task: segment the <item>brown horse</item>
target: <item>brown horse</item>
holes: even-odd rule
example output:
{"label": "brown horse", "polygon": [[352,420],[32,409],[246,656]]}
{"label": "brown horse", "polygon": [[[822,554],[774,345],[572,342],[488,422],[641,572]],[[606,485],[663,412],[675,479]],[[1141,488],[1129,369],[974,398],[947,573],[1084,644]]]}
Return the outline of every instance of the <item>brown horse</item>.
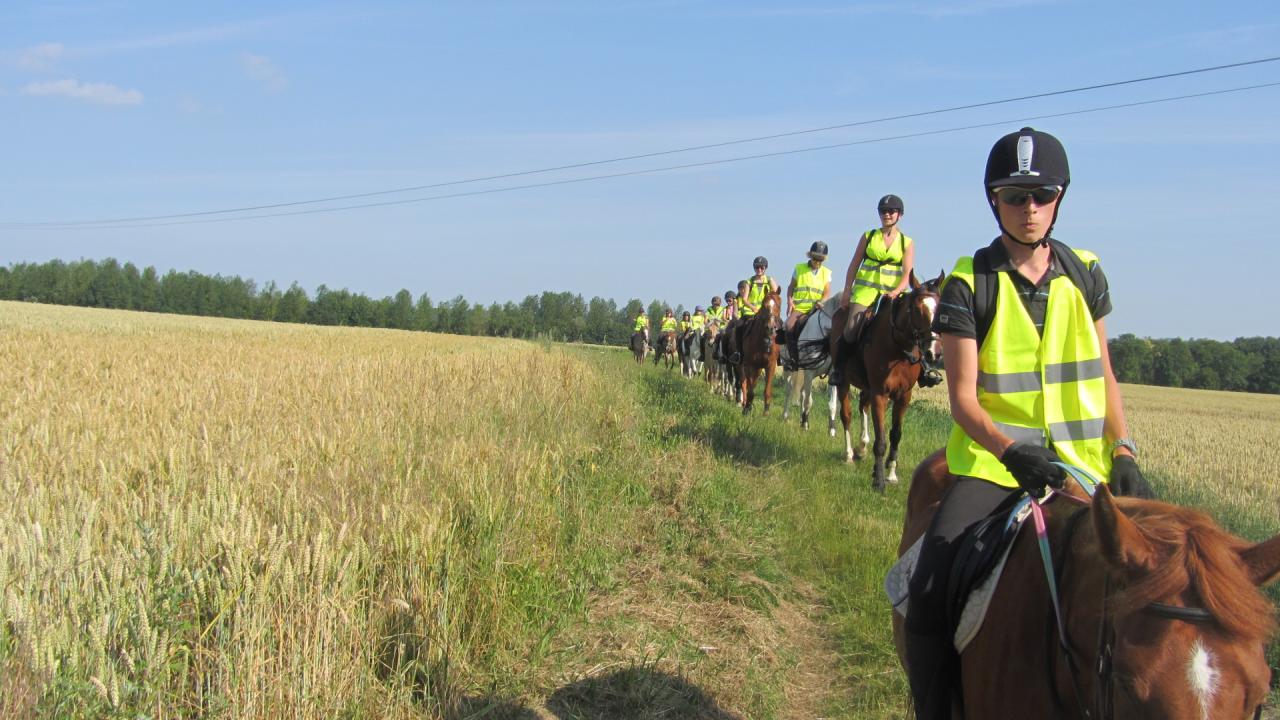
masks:
{"label": "brown horse", "polygon": [[650,348],[643,332],[638,330],[631,335],[630,346],[635,360],[638,364],[643,363],[644,359]]}
{"label": "brown horse", "polygon": [[[858,461],[864,456],[868,439],[867,418],[869,409],[875,429],[873,488],[883,493],[887,481],[897,483],[896,464],[903,419],[910,404],[912,393],[922,371],[922,360],[931,352],[934,339],[931,328],[938,301],[937,289],[946,274],[921,285],[912,273],[910,280],[912,290],[891,300],[883,299],[879,311],[867,322],[856,352],[845,346],[839,357],[845,380],[837,386],[846,443],[846,462]],[[859,407],[862,424],[861,443],[855,453],[851,440],[850,427],[852,416],[850,385],[860,389]],[[893,413],[886,458],[885,414],[891,399],[893,403]],[[843,328],[848,311],[846,307],[836,311],[832,321],[832,328]]]}
{"label": "brown horse", "polygon": [[707,325],[700,338],[701,346],[701,354],[704,362],[703,371],[703,377],[714,392],[720,379],[720,363],[716,355],[716,346],[720,333],[719,322],[711,321]]}
{"label": "brown horse", "polygon": [[666,331],[659,334],[657,342],[655,346],[655,353],[654,362],[655,366],[662,360],[666,359],[666,366],[669,370],[679,364],[677,352],[677,334],[673,331]]}
{"label": "brown horse", "polygon": [[748,414],[752,407],[755,389],[761,370],[765,371],[764,400],[764,414],[768,415],[772,398],[772,382],[774,373],[778,365],[779,346],[774,339],[780,324],[780,293],[768,293],[762,302],[759,311],[753,316],[745,320],[746,324],[741,343],[741,361],[738,365],[740,371],[741,397],[744,415]]}
{"label": "brown horse", "polygon": [[[1274,630],[1273,608],[1257,588],[1280,577],[1280,534],[1254,546],[1227,533],[1200,511],[1151,500],[1115,498],[1102,486],[1087,506],[1056,500],[1044,506],[1071,662],[1060,648],[1046,577],[1033,529],[1024,527],[1014,544],[984,622],[961,656],[962,697],[955,699],[953,716],[974,720],[1004,718],[1166,720],[1243,720],[1260,717],[1269,689],[1270,673],[1264,649]],[[954,476],[948,475],[943,449],[919,464],[911,484],[900,555],[922,534]],[[901,619],[894,613],[894,629],[900,657],[904,658]]]}

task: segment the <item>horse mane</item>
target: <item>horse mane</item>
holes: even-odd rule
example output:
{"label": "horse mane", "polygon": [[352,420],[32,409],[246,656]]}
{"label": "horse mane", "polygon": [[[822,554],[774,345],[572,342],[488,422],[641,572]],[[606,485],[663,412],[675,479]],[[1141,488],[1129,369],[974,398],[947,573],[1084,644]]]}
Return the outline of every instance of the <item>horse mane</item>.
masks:
{"label": "horse mane", "polygon": [[1164,602],[1190,588],[1198,598],[1200,606],[1208,610],[1221,628],[1231,634],[1253,638],[1267,638],[1275,631],[1276,623],[1270,604],[1253,582],[1238,552],[1250,544],[1218,528],[1212,519],[1200,511],[1155,501],[1125,498],[1116,500],[1126,516],[1133,520],[1156,551],[1156,559],[1146,575],[1134,581],[1115,597],[1118,612],[1125,613],[1136,611],[1154,602]]}

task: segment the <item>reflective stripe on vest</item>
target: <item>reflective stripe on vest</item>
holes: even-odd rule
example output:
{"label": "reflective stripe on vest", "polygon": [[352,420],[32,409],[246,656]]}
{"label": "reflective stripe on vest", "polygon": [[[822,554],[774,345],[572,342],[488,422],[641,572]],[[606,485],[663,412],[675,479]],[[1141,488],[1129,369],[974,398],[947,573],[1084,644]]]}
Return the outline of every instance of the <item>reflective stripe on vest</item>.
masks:
{"label": "reflective stripe on vest", "polygon": [[[978,353],[977,398],[998,429],[1012,440],[1052,446],[1064,462],[1080,466],[1104,480],[1109,476],[1111,462],[1103,436],[1106,411],[1106,390],[1100,343],[1089,308],[1081,292],[1065,274],[1051,280],[1043,334],[1038,334],[1007,272],[997,272],[994,279],[999,283],[991,327]],[[1002,486],[1017,487],[1016,481],[995,456],[973,440],[955,423],[947,447],[948,466],[952,473],[984,478]],[[959,278],[973,286],[972,258],[960,258],[948,281]],[[1091,253],[1075,251],[1087,263],[1097,260]]]}
{"label": "reflective stripe on vest", "polygon": [[851,289],[851,303],[870,307],[881,293],[887,292],[898,286],[903,274],[902,264],[906,250],[913,242],[912,238],[900,232],[897,240],[887,249],[884,246],[882,229],[877,228],[866,233],[867,240],[864,258],[856,274]]}
{"label": "reflective stripe on vest", "polygon": [[829,286],[831,275],[831,270],[824,265],[814,270],[807,261],[797,265],[794,272],[795,288],[792,293],[792,301],[796,312],[805,313],[809,312],[815,303],[822,299],[824,290]]}

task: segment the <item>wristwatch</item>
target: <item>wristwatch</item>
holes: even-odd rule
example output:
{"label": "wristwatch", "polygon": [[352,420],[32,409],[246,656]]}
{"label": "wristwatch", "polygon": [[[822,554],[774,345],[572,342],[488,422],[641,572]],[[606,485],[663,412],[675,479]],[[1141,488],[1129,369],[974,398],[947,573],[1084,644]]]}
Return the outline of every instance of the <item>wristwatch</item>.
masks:
{"label": "wristwatch", "polygon": [[1127,448],[1136,459],[1139,454],[1136,444],[1130,438],[1119,438],[1112,444],[1111,451],[1114,455],[1115,450],[1121,447]]}

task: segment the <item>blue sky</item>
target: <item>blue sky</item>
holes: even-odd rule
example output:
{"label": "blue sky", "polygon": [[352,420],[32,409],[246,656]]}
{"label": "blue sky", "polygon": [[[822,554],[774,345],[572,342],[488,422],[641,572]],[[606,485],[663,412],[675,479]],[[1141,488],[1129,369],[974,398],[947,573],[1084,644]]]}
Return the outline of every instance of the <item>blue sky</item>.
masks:
{"label": "blue sky", "polygon": [[[1280,55],[1280,5],[1241,1],[1215,13],[1203,3],[998,0],[755,3],[684,0],[479,2],[71,2],[0,5],[0,263],[106,257],[169,268],[348,289],[377,297],[405,288],[441,300],[506,301],[551,288],[624,300],[655,297],[690,306],[730,288],[763,253],[783,281],[814,239],[830,242],[835,275],[842,276],[859,233],[876,223],[875,199],[891,191],[906,199],[903,229],[918,240],[917,263],[933,275],[998,232],[980,191],[983,162],[993,140],[1035,116],[1280,81],[1280,62],[1115,88],[616,164],[301,208],[329,207],[575,178],[994,123],[989,127],[652,174],[342,212],[214,223],[102,228],[37,228],[21,224],[165,215],[382,191],[748,138]],[[1065,141],[1074,174],[1055,236],[1098,253],[1114,287],[1110,333],[1215,338],[1280,334],[1270,277],[1275,271],[1280,150],[1280,86],[1193,100],[1032,121]]]}

